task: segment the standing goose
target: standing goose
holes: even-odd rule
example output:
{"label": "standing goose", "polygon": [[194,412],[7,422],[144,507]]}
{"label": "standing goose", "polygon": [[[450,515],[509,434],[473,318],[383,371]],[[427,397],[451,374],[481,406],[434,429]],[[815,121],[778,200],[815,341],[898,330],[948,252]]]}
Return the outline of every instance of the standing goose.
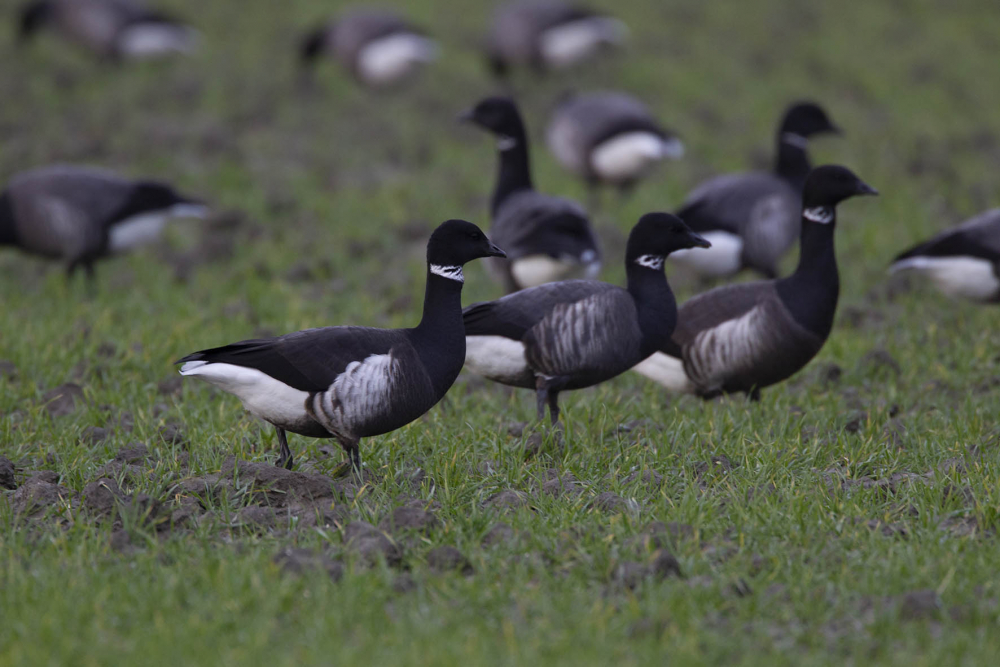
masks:
{"label": "standing goose", "polygon": [[351,73],[358,82],[372,88],[390,87],[410,78],[426,65],[437,57],[438,45],[427,35],[391,10],[363,7],[346,11],[334,22],[322,26],[307,34],[302,42],[301,57],[304,65],[312,66],[320,55],[329,54]]}
{"label": "standing goose", "polygon": [[575,65],[603,50],[621,45],[628,36],[628,30],[622,21],[598,13],[583,6],[561,0],[521,0],[502,4],[495,12],[487,44],[487,57],[492,72],[499,77],[506,76],[512,67],[528,67],[538,74]]}
{"label": "standing goose", "polygon": [[951,229],[945,231],[899,255],[890,266],[890,273],[905,271],[914,271],[928,276],[939,290],[950,297],[959,297],[981,302],[1000,302],[1000,208],[984,212]]}
{"label": "standing goose", "polygon": [[348,454],[351,465],[360,472],[359,439],[394,431],[424,414],[443,397],[460,372],[466,355],[461,303],[464,264],[476,258],[504,255],[475,225],[458,219],[442,223],[431,236],[427,248],[427,276],[423,316],[416,328],[392,330],[353,326],[315,328],[268,339],[249,340],[194,353],[179,360],[181,375],[196,376],[240,398],[246,410],[275,426],[281,450],[278,464],[290,469],[293,462],[285,431],[316,438],[335,438]]}
{"label": "standing goose", "polygon": [[489,263],[491,270],[503,283],[508,292],[574,277],[595,277],[600,269],[600,251],[598,242],[585,210],[578,204],[568,199],[541,194],[533,189],[530,173],[527,137],[523,122],[514,101],[505,97],[491,97],[483,100],[462,115],[461,119],[477,125],[496,135],[499,154],[499,169],[497,181],[490,205],[492,219],[491,232],[494,238],[507,252],[507,259]]}
{"label": "standing goose", "polygon": [[839,279],[834,247],[836,204],[851,197],[878,193],[845,168],[838,166],[822,166],[812,171],[805,185],[801,218],[801,247],[799,263],[795,272],[786,278],[724,286],[696,296],[682,305],[679,312],[679,323],[667,345],[637,366],[636,371],[674,390],[693,393],[709,399],[721,393],[744,392],[756,401],[761,389],[786,379],[806,365],[821,349],[831,330],[839,294]]}
{"label": "standing goose", "polygon": [[161,12],[146,8],[143,4],[129,0],[36,0],[22,6],[19,30],[19,40],[26,43],[41,27],[49,27],[62,37],[106,59],[139,59],[191,52],[196,48],[198,35],[194,29]]}
{"label": "standing goose", "polygon": [[683,155],[684,147],[680,140],[657,121],[644,104],[632,96],[618,92],[594,92],[569,96],[560,102],[554,111],[547,130],[547,143],[552,153],[564,167],[584,179],[592,190],[601,184],[615,185],[622,193],[628,192],[657,163],[666,158],[677,159]]}
{"label": "standing goose", "polygon": [[777,262],[792,247],[799,234],[799,217],[802,189],[811,168],[807,150],[809,137],[823,133],[840,133],[824,110],[814,103],[793,104],[785,113],[777,131],[777,153],[774,171],[721,175],[705,181],[690,193],[677,215],[714,244],[709,253],[676,253],[673,260],[687,265],[704,278],[714,279],[731,276],[744,268],[751,268],[769,278],[777,278]]}
{"label": "standing goose", "polygon": [[573,280],[546,284],[508,295],[496,301],[475,304],[465,309],[466,365],[473,371],[502,384],[536,390],[538,418],[542,420],[547,402],[552,423],[557,423],[559,414],[557,398],[560,391],[593,386],[624,372],[665,344],[677,322],[677,306],[664,272],[664,257],[682,248],[707,248],[710,244],[692,231],[679,219],[669,213],[649,213],[643,216],[630,233],[626,251],[627,289],[596,281]]}
{"label": "standing goose", "polygon": [[156,241],[170,217],[203,217],[208,209],[197,200],[180,195],[170,185],[150,180],[129,180],[112,172],[94,168],[65,165],[54,165],[24,172],[14,176],[0,196],[0,245],[13,245],[28,253],[66,261],[68,277],[81,266],[92,279],[96,259]]}

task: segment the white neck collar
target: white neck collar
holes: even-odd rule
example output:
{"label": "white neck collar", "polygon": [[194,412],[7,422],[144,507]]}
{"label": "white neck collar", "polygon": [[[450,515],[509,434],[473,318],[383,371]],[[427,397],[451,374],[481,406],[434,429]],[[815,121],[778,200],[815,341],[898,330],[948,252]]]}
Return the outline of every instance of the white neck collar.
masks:
{"label": "white neck collar", "polygon": [[517,146],[518,142],[515,138],[508,135],[499,135],[497,138],[497,147],[499,151],[506,151],[512,149]]}
{"label": "white neck collar", "polygon": [[834,207],[826,206],[818,206],[816,207],[804,209],[802,214],[804,218],[816,223],[825,224],[831,223],[835,217],[835,211]]}
{"label": "white neck collar", "polygon": [[803,149],[807,149],[809,143],[807,138],[799,134],[791,132],[783,132],[781,135],[781,142]]}
{"label": "white neck collar", "polygon": [[635,263],[641,266],[655,270],[659,270],[663,268],[665,258],[661,255],[644,254],[635,259]]}
{"label": "white neck collar", "polygon": [[456,266],[430,264],[429,269],[432,274],[462,283],[464,283],[464,278],[462,266]]}

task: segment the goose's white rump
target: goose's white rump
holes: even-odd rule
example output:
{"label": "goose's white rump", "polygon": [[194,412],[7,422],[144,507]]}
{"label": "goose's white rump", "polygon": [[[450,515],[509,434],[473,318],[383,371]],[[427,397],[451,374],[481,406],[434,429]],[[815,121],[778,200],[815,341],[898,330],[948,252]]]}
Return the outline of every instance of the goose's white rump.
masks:
{"label": "goose's white rump", "polygon": [[387,85],[407,76],[420,66],[435,59],[437,55],[437,47],[434,41],[422,36],[411,33],[397,33],[369,42],[357,54],[357,68],[363,80],[376,85]]}
{"label": "goose's white rump", "polygon": [[496,335],[473,335],[466,337],[466,358],[465,365],[474,372],[490,379],[499,380],[516,378],[529,371],[525,355],[525,347],[522,342]]}
{"label": "goose's white rump", "polygon": [[634,180],[645,174],[653,165],[667,157],[676,158],[683,156],[683,144],[677,139],[664,139],[654,133],[638,131],[617,135],[601,143],[594,148],[590,158],[593,169],[602,179],[614,182]]}
{"label": "goose's white rump", "polygon": [[543,32],[540,36],[539,48],[544,60],[549,66],[558,68],[570,66],[594,53],[603,44],[617,44],[625,40],[628,34],[628,28],[620,20],[603,17],[589,17],[558,25]]}
{"label": "goose's white rump", "polygon": [[665,387],[669,390],[678,393],[693,393],[695,388],[685,373],[682,360],[670,356],[661,352],[657,352],[635,366],[633,370]]}
{"label": "goose's white rump", "polygon": [[184,363],[180,370],[180,374],[186,376],[196,376],[239,398],[247,411],[275,425],[299,423],[308,418],[306,403],[310,393],[293,388],[255,369],[226,363],[216,363],[197,360]]}
{"label": "goose's white rump", "polygon": [[700,275],[714,277],[721,277],[730,275],[737,272],[742,266],[742,255],[744,243],[740,236],[724,231],[708,231],[701,235],[711,243],[711,247],[706,249],[687,249],[674,252],[669,256],[670,260],[689,267]]}
{"label": "goose's white rump", "polygon": [[1000,281],[994,271],[993,264],[984,259],[966,256],[935,257],[925,256],[915,256],[894,263],[890,268],[890,273],[911,270],[928,276],[943,293],[951,297],[959,297],[981,301],[993,300],[1000,289]]}

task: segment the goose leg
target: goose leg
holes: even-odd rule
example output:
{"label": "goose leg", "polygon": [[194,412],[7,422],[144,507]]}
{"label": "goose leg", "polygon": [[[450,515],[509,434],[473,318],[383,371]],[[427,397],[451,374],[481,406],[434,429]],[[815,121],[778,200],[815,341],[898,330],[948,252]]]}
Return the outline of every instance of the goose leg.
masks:
{"label": "goose leg", "polygon": [[761,400],[761,396],[760,389],[756,386],[747,392],[747,399],[753,402],[758,402]]}
{"label": "goose leg", "polygon": [[280,452],[276,464],[277,466],[290,470],[293,465],[293,457],[287,442],[287,439],[285,430],[279,427],[275,426],[276,432],[280,447]]}
{"label": "goose leg", "polygon": [[548,392],[548,404],[551,423],[556,426],[561,426],[559,419],[560,411],[558,404],[558,397],[559,391],[550,389]]}
{"label": "goose leg", "polygon": [[359,446],[359,439],[342,439],[338,437],[338,441],[348,456],[348,460],[344,461],[337,465],[331,473],[331,476],[335,478],[344,476],[353,471],[360,479],[362,475],[361,460]]}
{"label": "goose leg", "polygon": [[548,389],[542,378],[536,378],[536,392],[537,418],[539,422],[543,421],[545,416],[545,408],[548,398]]}

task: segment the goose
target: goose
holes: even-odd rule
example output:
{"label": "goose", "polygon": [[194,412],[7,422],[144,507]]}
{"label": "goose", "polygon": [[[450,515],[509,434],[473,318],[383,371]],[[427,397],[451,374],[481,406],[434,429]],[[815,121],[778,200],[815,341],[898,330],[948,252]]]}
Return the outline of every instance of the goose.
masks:
{"label": "goose", "polygon": [[777,263],[799,237],[799,213],[801,209],[801,192],[811,168],[807,150],[809,138],[822,133],[840,133],[825,111],[816,103],[802,102],[791,105],[782,117],[777,134],[777,157],[773,172],[753,172],[718,176],[705,181],[690,193],[677,214],[694,229],[712,241],[713,249],[707,253],[674,253],[672,260],[687,266],[703,278],[712,279],[728,277],[745,268],[751,268],[767,278],[777,278]]}
{"label": "goose", "polygon": [[913,271],[927,276],[940,291],[950,297],[958,297],[981,302],[1000,302],[1000,207],[979,214],[898,255],[890,266],[890,273]]}
{"label": "goose", "polygon": [[461,304],[464,264],[474,259],[504,255],[474,224],[461,220],[447,220],[432,233],[427,246],[427,278],[422,320],[415,328],[393,330],[354,326],[314,328],[267,339],[247,340],[190,354],[179,360],[181,376],[194,376],[238,397],[249,412],[274,426],[280,446],[278,465],[291,469],[293,460],[285,431],[315,438],[335,438],[347,453],[350,465],[360,473],[359,439],[394,431],[423,415],[446,394],[461,370],[466,353]]}
{"label": "goose", "polygon": [[194,29],[163,13],[146,8],[143,4],[129,0],[36,0],[22,6],[19,30],[19,41],[26,44],[41,27],[49,27],[62,37],[106,59],[141,59],[191,52],[197,47],[198,33]]}
{"label": "goose", "polygon": [[555,157],[565,168],[584,179],[592,190],[601,184],[615,185],[624,195],[648,173],[655,164],[666,158],[677,159],[684,155],[683,143],[656,120],[645,105],[633,96],[618,92],[603,91],[566,96],[556,107],[549,122],[546,134],[548,146]]}
{"label": "goose", "polygon": [[152,180],[131,180],[103,169],[70,165],[53,165],[23,172],[14,176],[0,196],[0,245],[12,245],[27,253],[67,261],[67,276],[71,277],[77,268],[83,268],[89,278],[93,278],[95,260],[153,242],[159,237],[167,221],[172,218],[203,218],[209,210],[202,202],[179,194],[171,185]]}
{"label": "goose", "polygon": [[668,339],[677,321],[677,306],[664,272],[664,257],[681,248],[707,248],[710,244],[672,214],[655,212],[643,215],[629,234],[625,258],[627,289],[596,281],[570,280],[542,285],[511,294],[495,301],[473,304],[464,310],[467,368],[497,383],[536,390],[538,419],[542,421],[547,403],[553,425],[559,420],[558,392],[596,385],[626,371],[661,347]]}
{"label": "goose", "polygon": [[525,128],[516,104],[508,97],[488,97],[461,115],[460,119],[476,124],[497,136],[499,167],[497,182],[490,204],[492,222],[491,231],[496,241],[507,250],[507,259],[493,262],[487,265],[509,292],[550,282],[576,277],[595,278],[601,267],[601,254],[598,241],[585,210],[577,203],[568,199],[541,194],[533,189],[530,171],[528,145]]}
{"label": "goose", "polygon": [[386,88],[400,83],[412,77],[428,63],[436,59],[438,52],[437,43],[420,30],[391,10],[366,7],[347,10],[333,22],[319,27],[307,34],[303,40],[300,53],[303,65],[312,66],[322,54],[329,54],[351,73],[358,82],[372,88]]}
{"label": "goose", "polygon": [[487,44],[487,58],[491,71],[498,77],[505,77],[512,67],[526,67],[539,74],[572,66],[588,59],[603,50],[623,44],[628,35],[628,29],[622,21],[596,12],[581,5],[560,0],[521,0],[500,5],[495,12]]}
{"label": "goose", "polygon": [[637,371],[675,391],[694,393],[704,398],[711,398],[722,393],[745,392],[751,400],[758,400],[761,389],[786,379],[802,368],[819,352],[830,333],[839,296],[839,279],[834,247],[836,207],[841,201],[859,195],[876,195],[876,191],[843,166],[829,165],[813,169],[805,184],[801,217],[801,246],[799,263],[796,271],[786,278],[723,286],[694,297],[680,306],[677,326],[667,344],[636,367]]}

